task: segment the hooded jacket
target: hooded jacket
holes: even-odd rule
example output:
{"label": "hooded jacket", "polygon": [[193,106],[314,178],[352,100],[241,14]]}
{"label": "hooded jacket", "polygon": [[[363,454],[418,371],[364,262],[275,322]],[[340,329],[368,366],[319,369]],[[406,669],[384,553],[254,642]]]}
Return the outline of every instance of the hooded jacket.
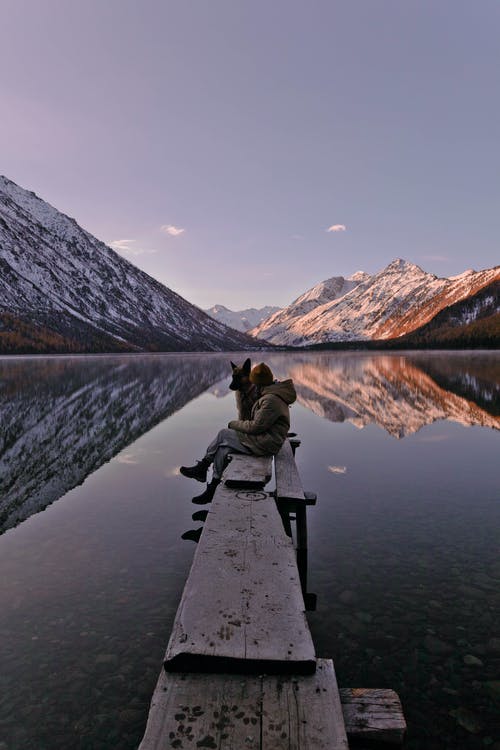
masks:
{"label": "hooded jacket", "polygon": [[296,399],[296,393],[292,379],[274,383],[261,389],[261,396],[253,406],[250,420],[234,420],[228,423],[228,427],[237,431],[240,442],[251,450],[253,454],[258,455],[276,454],[280,449],[287,435],[290,425],[289,407]]}

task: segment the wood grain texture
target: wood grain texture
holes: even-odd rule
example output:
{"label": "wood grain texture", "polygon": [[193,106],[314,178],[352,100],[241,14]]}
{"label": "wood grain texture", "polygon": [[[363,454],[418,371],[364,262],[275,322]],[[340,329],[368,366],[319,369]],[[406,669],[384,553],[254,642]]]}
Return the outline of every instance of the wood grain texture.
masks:
{"label": "wood grain texture", "polygon": [[348,746],[338,689],[332,660],[320,659],[317,663],[316,673],[309,677],[284,678],[278,677],[273,678],[266,677],[263,682],[262,750],[286,749],[291,750],[348,750]]}
{"label": "wood grain texture", "polygon": [[186,674],[163,673],[160,677],[152,701],[145,734],[138,750],[152,750],[214,748],[224,750],[347,750],[347,741],[333,665],[330,660],[318,660],[318,670],[312,676],[261,676]]}
{"label": "wood grain texture", "polygon": [[406,725],[400,700],[397,694],[393,690],[385,689],[347,688],[340,690],[340,694],[345,723],[349,738],[360,740],[366,739],[395,744],[401,744],[406,730]]}
{"label": "wood grain texture", "polygon": [[259,673],[312,673],[316,664],[313,643],[305,615],[305,609],[292,541],[285,534],[274,499],[264,492],[231,489],[221,483],[215,494],[182,596],[165,657],[166,670]]}
{"label": "wood grain texture", "polygon": [[272,471],[272,456],[252,456],[240,454],[233,454],[232,459],[224,471],[223,479],[227,486],[232,487],[262,487],[271,479]]}
{"label": "wood grain texture", "polygon": [[290,444],[289,440],[285,440],[283,446],[275,457],[276,496],[278,500],[292,500],[305,501],[305,497],[301,481]]}
{"label": "wood grain texture", "polygon": [[185,750],[198,750],[202,748],[216,748],[220,750],[260,750],[261,694],[261,678],[237,675],[183,674],[166,673],[162,671],[153,696],[145,734],[138,750],[169,750],[176,747]]}

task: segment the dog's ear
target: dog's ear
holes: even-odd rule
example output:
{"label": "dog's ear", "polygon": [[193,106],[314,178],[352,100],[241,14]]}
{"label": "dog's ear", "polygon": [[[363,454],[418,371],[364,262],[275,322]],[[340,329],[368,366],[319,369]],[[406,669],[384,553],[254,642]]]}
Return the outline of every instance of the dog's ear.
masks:
{"label": "dog's ear", "polygon": [[231,361],[230,360],[230,364],[231,366],[233,371],[237,369],[237,365],[236,365]]}
{"label": "dog's ear", "polygon": [[245,374],[249,374],[251,369],[251,362],[250,358],[247,358],[243,364],[242,369]]}

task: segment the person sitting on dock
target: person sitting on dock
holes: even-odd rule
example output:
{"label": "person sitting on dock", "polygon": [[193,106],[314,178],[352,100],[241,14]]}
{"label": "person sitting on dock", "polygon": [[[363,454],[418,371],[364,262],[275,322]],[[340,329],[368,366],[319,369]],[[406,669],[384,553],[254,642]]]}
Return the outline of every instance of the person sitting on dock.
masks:
{"label": "person sitting on dock", "polygon": [[180,466],[181,475],[201,481],[206,482],[208,469],[213,462],[212,479],[203,493],[192,500],[197,504],[203,504],[211,502],[221,478],[229,453],[240,453],[259,456],[277,454],[287,436],[290,425],[289,407],[296,399],[296,394],[292,379],[275,381],[271,370],[264,362],[252,367],[249,377],[250,381],[258,387],[260,394],[252,409],[251,418],[247,420],[236,420],[230,421],[227,428],[221,430],[207,448],[205,456],[193,466]]}

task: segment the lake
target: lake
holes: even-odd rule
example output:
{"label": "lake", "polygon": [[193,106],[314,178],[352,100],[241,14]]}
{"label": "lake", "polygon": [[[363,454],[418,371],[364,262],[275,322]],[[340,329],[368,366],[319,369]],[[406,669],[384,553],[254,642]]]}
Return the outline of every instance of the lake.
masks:
{"label": "lake", "polygon": [[[172,624],[195,548],[182,534],[201,525],[190,518],[198,508],[189,502],[202,486],[179,475],[178,466],[201,458],[208,440],[235,415],[234,395],[227,390],[230,379],[229,354],[0,358],[0,638],[0,750],[130,750],[139,744]],[[263,355],[278,378],[293,377],[299,398],[291,411],[292,428],[303,440],[296,457],[305,489],[318,493],[318,504],[308,510],[309,555],[308,590],[317,595],[317,609],[307,614],[318,656],[333,657],[340,687],[390,687],[399,693],[409,725],[408,747],[412,750],[500,749],[499,703],[500,695],[500,352],[371,354],[310,352]],[[230,358],[240,363],[247,355],[237,353]]]}

